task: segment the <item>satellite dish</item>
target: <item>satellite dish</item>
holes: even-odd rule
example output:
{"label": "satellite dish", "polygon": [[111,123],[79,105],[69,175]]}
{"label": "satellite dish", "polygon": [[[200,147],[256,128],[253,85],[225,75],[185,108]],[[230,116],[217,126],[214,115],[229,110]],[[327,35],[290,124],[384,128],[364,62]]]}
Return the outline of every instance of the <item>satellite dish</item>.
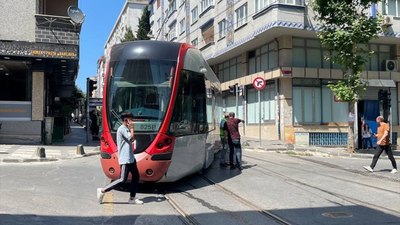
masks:
{"label": "satellite dish", "polygon": [[83,23],[85,15],[83,13],[78,7],[74,6],[70,6],[68,9],[68,14],[74,24],[78,24],[79,25]]}

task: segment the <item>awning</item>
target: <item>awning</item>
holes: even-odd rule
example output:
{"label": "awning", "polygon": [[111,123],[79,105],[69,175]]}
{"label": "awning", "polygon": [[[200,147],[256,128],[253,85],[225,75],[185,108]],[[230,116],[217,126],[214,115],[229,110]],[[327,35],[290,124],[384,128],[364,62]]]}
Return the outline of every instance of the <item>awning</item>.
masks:
{"label": "awning", "polygon": [[367,80],[368,82],[368,86],[373,87],[396,87],[396,84],[394,80],[390,80],[374,79],[369,79]]}

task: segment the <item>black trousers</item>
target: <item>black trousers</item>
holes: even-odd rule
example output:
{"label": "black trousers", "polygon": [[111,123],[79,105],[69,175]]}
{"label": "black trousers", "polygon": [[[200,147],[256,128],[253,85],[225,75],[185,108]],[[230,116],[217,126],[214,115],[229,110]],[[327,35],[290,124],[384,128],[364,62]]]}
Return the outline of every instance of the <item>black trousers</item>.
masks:
{"label": "black trousers", "polygon": [[375,167],[378,160],[383,151],[385,151],[392,164],[392,167],[395,169],[397,169],[397,167],[395,159],[394,159],[392,151],[390,145],[377,145],[377,151],[374,156],[373,159],[373,160],[370,166],[373,169]]}
{"label": "black trousers", "polygon": [[127,182],[129,173],[131,173],[132,177],[130,184],[130,197],[132,198],[136,196],[137,189],[139,181],[139,172],[137,166],[136,161],[133,163],[124,164],[120,165],[121,170],[120,177],[120,178],[112,182],[106,186],[103,190],[106,192],[110,191],[120,185]]}

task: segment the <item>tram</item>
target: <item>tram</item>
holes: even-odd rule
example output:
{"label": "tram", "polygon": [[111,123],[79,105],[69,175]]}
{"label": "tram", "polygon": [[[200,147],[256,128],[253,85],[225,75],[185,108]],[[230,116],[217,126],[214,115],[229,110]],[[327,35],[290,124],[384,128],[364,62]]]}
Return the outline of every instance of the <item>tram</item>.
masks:
{"label": "tram", "polygon": [[123,111],[130,111],[134,116],[134,123],[135,135],[134,152],[140,175],[141,182],[172,182],[209,167],[213,161],[215,153],[219,149],[218,122],[222,116],[222,94],[219,80],[202,56],[201,52],[190,45],[182,43],[147,40],[121,43],[116,45],[112,48],[104,79],[102,117],[103,132],[100,139],[101,153],[101,165],[106,176],[113,180],[118,179],[120,172],[116,142],[116,131],[122,122],[120,116]]}

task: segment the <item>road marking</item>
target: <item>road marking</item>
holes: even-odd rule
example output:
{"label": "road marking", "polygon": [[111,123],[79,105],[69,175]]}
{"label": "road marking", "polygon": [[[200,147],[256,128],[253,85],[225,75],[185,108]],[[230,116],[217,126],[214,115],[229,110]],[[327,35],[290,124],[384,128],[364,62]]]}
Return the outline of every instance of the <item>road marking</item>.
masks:
{"label": "road marking", "polygon": [[104,214],[109,215],[113,215],[114,211],[113,208],[114,210],[113,198],[113,194],[112,192],[109,192],[105,193],[105,195],[103,199],[103,210]]}

